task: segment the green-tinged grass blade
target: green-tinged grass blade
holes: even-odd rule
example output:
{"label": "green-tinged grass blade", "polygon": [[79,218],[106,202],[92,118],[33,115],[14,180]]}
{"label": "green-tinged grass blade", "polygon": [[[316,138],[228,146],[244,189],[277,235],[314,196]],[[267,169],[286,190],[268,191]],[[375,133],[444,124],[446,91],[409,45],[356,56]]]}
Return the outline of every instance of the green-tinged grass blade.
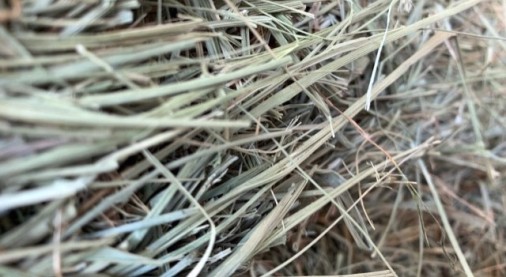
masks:
{"label": "green-tinged grass blade", "polygon": [[248,239],[231,255],[217,268],[209,276],[213,276],[230,275],[237,270],[237,268],[245,262],[253,255],[262,241],[270,234],[272,229],[276,228],[283,220],[285,216],[304,188],[306,184],[306,182],[298,184],[292,184],[291,190],[286,194],[272,211],[255,227],[247,237]]}
{"label": "green-tinged grass blade", "polygon": [[79,100],[80,105],[95,107],[100,107],[127,103],[165,96],[174,95],[182,92],[220,85],[226,82],[253,74],[262,72],[268,70],[279,68],[284,65],[288,64],[293,60],[289,57],[285,57],[278,60],[274,60],[260,65],[252,66],[232,72],[210,77],[204,77],[183,83],[171,84],[154,88],[130,91],[126,91],[102,95],[84,97]]}

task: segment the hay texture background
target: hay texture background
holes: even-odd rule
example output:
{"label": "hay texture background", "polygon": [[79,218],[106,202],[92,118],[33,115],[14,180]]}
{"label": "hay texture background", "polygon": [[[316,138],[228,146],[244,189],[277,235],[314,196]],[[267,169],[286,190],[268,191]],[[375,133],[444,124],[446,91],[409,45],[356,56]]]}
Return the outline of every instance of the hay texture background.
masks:
{"label": "hay texture background", "polygon": [[73,1],[53,0],[0,1],[0,276],[494,276],[506,276],[506,176],[506,2],[497,0],[308,1],[102,0]]}

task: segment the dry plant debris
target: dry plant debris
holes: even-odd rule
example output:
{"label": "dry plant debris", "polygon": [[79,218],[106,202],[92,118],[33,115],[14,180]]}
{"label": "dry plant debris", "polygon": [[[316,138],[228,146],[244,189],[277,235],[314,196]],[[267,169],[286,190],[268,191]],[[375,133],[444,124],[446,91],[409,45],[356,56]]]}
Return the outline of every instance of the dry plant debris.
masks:
{"label": "dry plant debris", "polygon": [[51,0],[0,1],[0,276],[479,276],[506,276],[506,89],[506,2],[497,0],[426,1],[393,0],[361,1],[269,0],[213,1],[191,0],[99,0],[77,1]]}

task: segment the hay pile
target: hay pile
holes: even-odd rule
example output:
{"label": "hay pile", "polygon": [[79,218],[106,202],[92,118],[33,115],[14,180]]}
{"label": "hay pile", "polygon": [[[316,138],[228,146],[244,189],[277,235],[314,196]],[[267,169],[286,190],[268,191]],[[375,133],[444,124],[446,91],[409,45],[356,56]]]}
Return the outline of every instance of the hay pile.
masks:
{"label": "hay pile", "polygon": [[505,5],[499,1],[464,0],[460,1],[291,1],[247,0],[237,1],[156,1],[122,0],[58,1],[0,1],[0,276],[183,276],[338,275],[362,273],[366,276],[505,276],[506,176],[506,78]]}

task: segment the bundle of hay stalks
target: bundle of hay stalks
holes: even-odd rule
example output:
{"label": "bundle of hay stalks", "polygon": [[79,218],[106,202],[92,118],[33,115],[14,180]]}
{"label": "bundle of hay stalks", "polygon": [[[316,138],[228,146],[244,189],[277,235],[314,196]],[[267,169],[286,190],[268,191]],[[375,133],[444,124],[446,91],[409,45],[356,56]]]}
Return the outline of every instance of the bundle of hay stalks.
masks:
{"label": "bundle of hay stalks", "polygon": [[98,0],[76,1],[52,0],[0,0],[0,276],[279,276],[284,275],[435,276],[505,276],[506,144],[506,31],[506,7],[502,1],[463,0],[459,1],[403,0],[352,1],[190,0]]}

